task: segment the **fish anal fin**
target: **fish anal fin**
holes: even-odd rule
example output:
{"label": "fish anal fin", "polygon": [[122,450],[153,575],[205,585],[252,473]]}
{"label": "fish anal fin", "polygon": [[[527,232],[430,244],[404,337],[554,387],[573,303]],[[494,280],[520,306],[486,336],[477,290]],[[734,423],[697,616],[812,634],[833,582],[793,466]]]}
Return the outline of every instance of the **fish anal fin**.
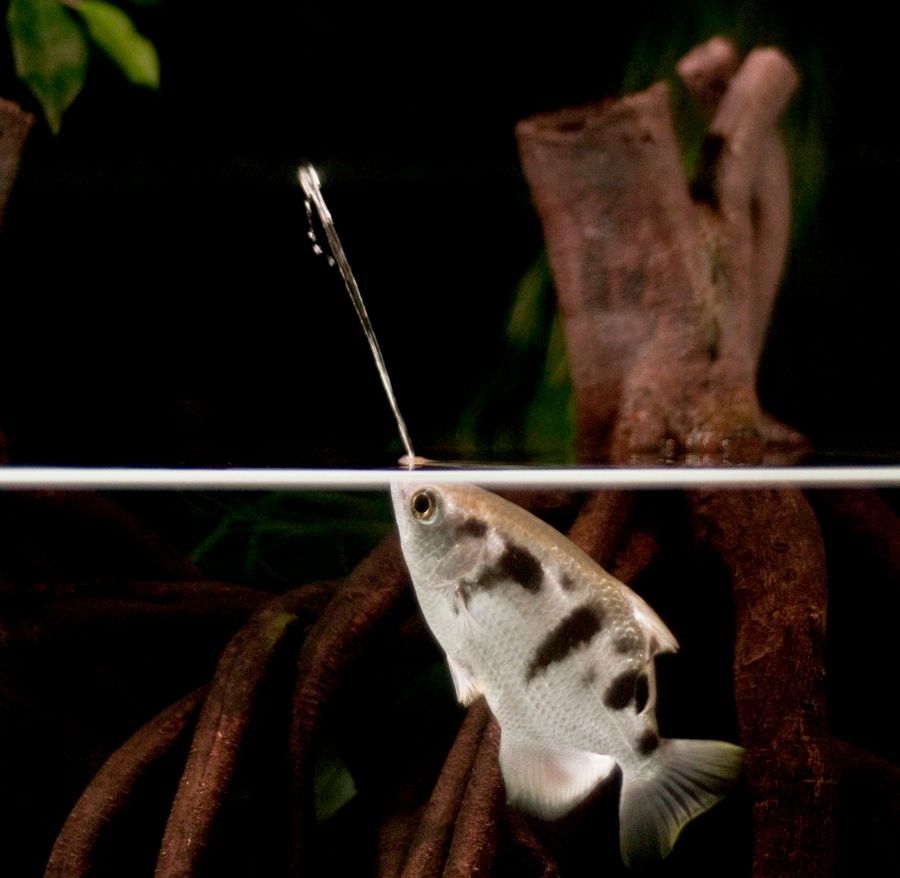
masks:
{"label": "fish anal fin", "polygon": [[447,660],[456,694],[458,701],[464,706],[468,706],[482,694],[480,689],[472,677],[469,671],[458,662],[448,655]]}
{"label": "fish anal fin", "polygon": [[501,734],[499,759],[509,804],[547,820],[559,818],[580,804],[612,771],[616,764],[612,757],[583,751],[550,749]]}
{"label": "fish anal fin", "polygon": [[743,749],[735,745],[718,741],[680,740],[662,740],[656,752],[660,764],[651,776],[643,778],[630,771],[623,772],[620,806],[620,847],[623,861],[629,866],[667,856],[684,826],[723,798],[734,785],[741,770]]}

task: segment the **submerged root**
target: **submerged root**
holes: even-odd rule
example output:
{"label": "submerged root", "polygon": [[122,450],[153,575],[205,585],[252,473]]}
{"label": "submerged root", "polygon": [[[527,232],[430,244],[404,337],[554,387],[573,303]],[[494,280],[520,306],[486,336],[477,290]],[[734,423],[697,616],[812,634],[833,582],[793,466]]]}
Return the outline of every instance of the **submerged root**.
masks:
{"label": "submerged root", "polygon": [[313,832],[313,751],[323,714],[338,688],[349,666],[362,654],[378,627],[396,606],[408,587],[408,577],[399,544],[399,539],[395,533],[387,538],[341,583],[332,599],[311,629],[299,653],[296,681],[292,704],[291,735],[294,841],[293,846],[294,870],[299,876],[305,868]]}
{"label": "submerged root", "polygon": [[447,878],[468,878],[473,875],[489,873],[491,865],[496,855],[501,808],[503,804],[503,787],[498,763],[499,741],[499,727],[493,719],[489,719],[481,739],[469,776],[443,874]]}
{"label": "submerged root", "polygon": [[469,709],[448,756],[433,792],[425,808],[410,846],[402,872],[402,878],[436,878],[443,874],[454,828],[461,810],[469,781],[490,715],[485,702],[480,698]]}
{"label": "submerged root", "polygon": [[283,640],[293,626],[304,621],[308,624],[323,607],[333,592],[332,584],[313,584],[296,589],[269,602],[235,635],[223,653],[193,738],[190,754],[167,824],[156,868],[157,878],[194,875],[197,865],[204,853],[215,818],[228,791],[238,754],[250,722],[257,692]]}
{"label": "submerged root", "polygon": [[824,682],[825,611],[827,603],[824,547],[816,518],[802,493],[786,491],[743,491],[693,494],[691,500],[696,532],[720,557],[731,577],[736,612],[734,673],[737,714],[745,756],[745,772],[754,801],[754,878],[772,878],[786,874],[811,877],[831,874],[834,858],[834,813],[836,792]]}
{"label": "submerged root", "polygon": [[156,768],[159,762],[185,740],[208,690],[204,687],[189,694],[153,718],[109,757],[77,802],[54,844],[46,869],[45,878],[79,878],[92,874],[98,862],[98,849],[105,833],[115,832],[116,818],[137,792],[143,779]]}

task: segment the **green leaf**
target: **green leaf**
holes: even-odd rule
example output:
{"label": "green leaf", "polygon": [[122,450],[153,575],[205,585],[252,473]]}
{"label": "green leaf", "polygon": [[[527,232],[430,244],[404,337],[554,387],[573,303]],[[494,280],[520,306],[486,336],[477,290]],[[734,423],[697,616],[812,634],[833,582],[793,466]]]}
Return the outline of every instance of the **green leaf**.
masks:
{"label": "green leaf", "polygon": [[560,315],[556,313],[552,322],[541,381],[527,409],[524,425],[524,444],[534,458],[559,463],[575,463],[576,434],[574,394],[569,373],[567,352]]}
{"label": "green leaf", "polygon": [[72,103],[82,89],[86,74],[88,55],[88,46],[83,32],[56,0],[11,0],[7,15],[7,21],[17,76],[24,81],[39,101],[52,132],[58,133],[63,113]]}
{"label": "green leaf", "polygon": [[314,806],[316,822],[320,823],[328,819],[356,796],[357,790],[351,774],[332,741],[327,740],[320,743],[314,758]]}
{"label": "green leaf", "polygon": [[484,458],[486,449],[504,459],[523,459],[557,463],[574,460],[574,405],[561,322],[555,312],[555,300],[550,269],[546,256],[542,255],[533,264],[518,283],[507,322],[502,355],[494,373],[494,379],[483,386],[464,412],[457,433],[457,441],[461,454]]}
{"label": "green leaf", "polygon": [[71,8],[83,17],[91,38],[121,70],[128,80],[135,84],[152,88],[159,88],[159,59],[155,48],[151,42],[140,34],[127,14],[117,7],[99,0],[80,0],[71,4]]}

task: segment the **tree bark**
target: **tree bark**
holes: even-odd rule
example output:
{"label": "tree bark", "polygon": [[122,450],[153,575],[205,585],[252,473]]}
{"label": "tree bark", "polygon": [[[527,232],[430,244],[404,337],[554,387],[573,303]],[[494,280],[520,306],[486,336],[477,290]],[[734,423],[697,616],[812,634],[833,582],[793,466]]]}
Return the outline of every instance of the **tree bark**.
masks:
{"label": "tree bark", "polygon": [[754,878],[831,875],[834,861],[834,820],[836,781],[824,684],[825,609],[827,602],[824,548],[819,527],[808,501],[800,492],[771,490],[695,493],[690,497],[699,539],[713,547],[731,574],[735,606],[734,687],[741,741],[745,749],[745,771],[754,802]]}
{"label": "tree bark", "polygon": [[638,462],[675,459],[748,463],[794,455],[803,445],[800,435],[762,415],[755,388],[756,369],[786,249],[789,212],[787,166],[775,125],[798,81],[793,67],[777,49],[755,49],[735,71],[736,57],[726,41],[718,40],[685,57],[679,69],[712,116],[697,179],[690,185],[683,171],[669,104],[669,89],[663,82],[620,100],[538,116],[518,124],[517,134],[522,162],[543,227],[565,329],[575,393],[581,456],[586,461]]}
{"label": "tree bark", "polygon": [[28,135],[35,120],[32,114],[23,111],[14,103],[0,98],[0,226],[2,224],[9,196],[17,175],[21,154]]}

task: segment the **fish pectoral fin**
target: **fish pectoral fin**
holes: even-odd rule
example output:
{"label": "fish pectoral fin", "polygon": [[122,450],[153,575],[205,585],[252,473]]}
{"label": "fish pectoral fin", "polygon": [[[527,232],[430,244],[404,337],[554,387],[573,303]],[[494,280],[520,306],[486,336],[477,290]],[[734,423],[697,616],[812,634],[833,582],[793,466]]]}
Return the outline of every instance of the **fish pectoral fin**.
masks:
{"label": "fish pectoral fin", "polygon": [[662,740],[653,757],[658,760],[655,772],[642,776],[624,770],[620,803],[620,848],[625,865],[666,857],[682,829],[689,821],[717,803],[734,786],[741,769],[743,749],[735,745],[719,741],[685,740]]}
{"label": "fish pectoral fin", "polygon": [[482,694],[481,690],[475,682],[469,671],[458,662],[448,655],[447,660],[458,701],[464,706],[467,706]]}
{"label": "fish pectoral fin", "polygon": [[582,802],[612,771],[616,764],[611,757],[584,751],[550,749],[501,734],[499,761],[506,788],[507,798],[510,804],[544,819],[555,819],[562,816]]}

